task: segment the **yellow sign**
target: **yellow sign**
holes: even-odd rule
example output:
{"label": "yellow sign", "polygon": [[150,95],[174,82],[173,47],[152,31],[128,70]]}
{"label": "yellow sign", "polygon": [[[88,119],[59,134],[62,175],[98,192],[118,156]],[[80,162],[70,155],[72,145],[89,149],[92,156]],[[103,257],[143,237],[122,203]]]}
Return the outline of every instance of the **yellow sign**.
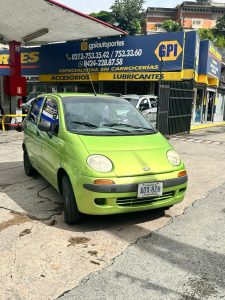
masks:
{"label": "yellow sign", "polygon": [[175,61],[179,57],[183,50],[178,41],[176,40],[172,40],[174,41],[164,41],[160,42],[158,46],[155,51],[155,55],[156,55],[159,61]]}
{"label": "yellow sign", "polygon": [[213,54],[219,61],[222,61],[222,56],[220,52],[219,51],[218,52],[216,48],[211,45],[209,49],[209,52]]}
{"label": "yellow sign", "polygon": [[[21,55],[21,64],[35,63],[39,61],[39,53],[38,51],[35,51],[31,52],[22,52]],[[3,64],[9,64],[9,54],[0,54],[0,65]]]}
{"label": "yellow sign", "polygon": [[171,80],[175,81],[177,80],[181,80],[182,72],[161,72],[163,73],[157,72],[134,72],[136,73],[128,72],[102,72],[100,73],[99,74],[99,80],[112,81],[159,81],[161,76],[162,81],[163,80]]}
{"label": "yellow sign", "polygon": [[75,74],[77,73],[72,73],[70,74],[60,74],[44,75],[40,75],[40,77],[39,77],[41,82],[74,82],[81,81],[79,82],[86,81],[90,81],[90,75],[92,81],[99,81],[98,74],[94,73],[89,74],[85,73]]}

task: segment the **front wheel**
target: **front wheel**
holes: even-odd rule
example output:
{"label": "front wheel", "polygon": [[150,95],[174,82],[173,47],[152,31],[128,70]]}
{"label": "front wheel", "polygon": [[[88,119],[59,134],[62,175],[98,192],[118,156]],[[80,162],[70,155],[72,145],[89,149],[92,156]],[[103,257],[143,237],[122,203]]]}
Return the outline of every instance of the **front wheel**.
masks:
{"label": "front wheel", "polygon": [[34,175],[36,171],[32,166],[27,152],[25,148],[24,150],[23,156],[24,166],[24,170],[26,175],[28,176],[32,176]]}
{"label": "front wheel", "polygon": [[67,175],[62,178],[62,189],[64,205],[64,219],[67,224],[71,225],[79,222],[81,218],[81,215],[78,210],[74,193],[71,183]]}

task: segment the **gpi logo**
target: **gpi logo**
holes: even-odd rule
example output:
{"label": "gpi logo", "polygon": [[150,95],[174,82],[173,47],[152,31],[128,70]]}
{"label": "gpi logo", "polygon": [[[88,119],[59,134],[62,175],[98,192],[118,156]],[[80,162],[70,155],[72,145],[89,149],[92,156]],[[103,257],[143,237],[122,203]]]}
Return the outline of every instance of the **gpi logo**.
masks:
{"label": "gpi logo", "polygon": [[175,61],[179,57],[182,52],[183,49],[182,48],[177,40],[173,40],[175,41],[164,41],[160,42],[157,48],[156,47],[155,53],[159,61],[163,60],[164,61]]}

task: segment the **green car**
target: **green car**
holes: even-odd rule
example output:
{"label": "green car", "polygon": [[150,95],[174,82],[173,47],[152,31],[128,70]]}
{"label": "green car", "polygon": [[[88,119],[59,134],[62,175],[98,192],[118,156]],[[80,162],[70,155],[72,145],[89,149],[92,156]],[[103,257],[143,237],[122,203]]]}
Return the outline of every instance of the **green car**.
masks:
{"label": "green car", "polygon": [[24,141],[23,145],[24,155],[24,168],[27,175],[32,176],[36,170],[56,189],[63,194],[64,204],[64,217],[66,223],[71,224],[78,222],[82,213],[96,215],[104,215],[142,211],[152,209],[169,207],[183,200],[187,186],[187,176],[184,165],[177,153],[169,143],[149,122],[135,107],[126,100],[111,96],[99,96],[84,94],[61,93],[61,94],[43,94],[35,99],[24,122]]}

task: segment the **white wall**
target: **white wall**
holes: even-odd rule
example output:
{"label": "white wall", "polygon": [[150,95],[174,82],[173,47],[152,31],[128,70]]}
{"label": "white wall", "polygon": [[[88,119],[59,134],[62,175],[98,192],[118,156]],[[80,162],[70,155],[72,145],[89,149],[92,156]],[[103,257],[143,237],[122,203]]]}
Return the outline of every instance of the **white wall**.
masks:
{"label": "white wall", "polygon": [[216,111],[214,117],[214,122],[221,122],[223,121],[225,106],[225,93],[221,94],[222,93],[217,93],[216,107]]}

